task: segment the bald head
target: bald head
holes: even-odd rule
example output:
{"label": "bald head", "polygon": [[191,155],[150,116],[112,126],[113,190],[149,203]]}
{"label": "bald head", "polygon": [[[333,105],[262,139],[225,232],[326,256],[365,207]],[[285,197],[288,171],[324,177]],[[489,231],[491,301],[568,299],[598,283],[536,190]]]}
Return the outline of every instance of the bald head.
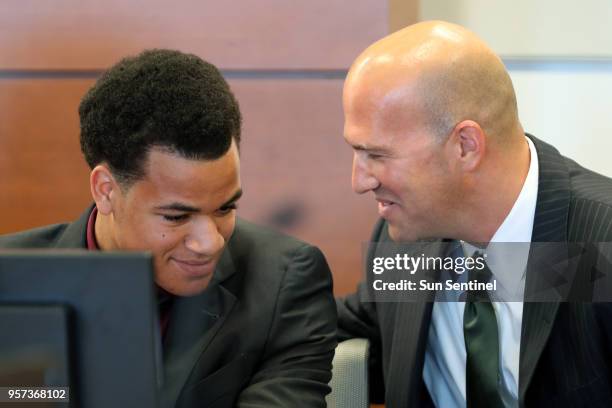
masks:
{"label": "bald head", "polygon": [[462,27],[441,21],[430,21],[416,24],[391,34],[367,48],[352,65],[345,84],[344,97],[345,110],[352,108],[358,99],[369,101],[373,110],[390,111],[394,114],[405,112],[413,114],[441,140],[462,120],[472,120],[477,122],[487,135],[499,141],[509,141],[522,135],[517,113],[516,98],[510,78],[501,60],[474,34]]}

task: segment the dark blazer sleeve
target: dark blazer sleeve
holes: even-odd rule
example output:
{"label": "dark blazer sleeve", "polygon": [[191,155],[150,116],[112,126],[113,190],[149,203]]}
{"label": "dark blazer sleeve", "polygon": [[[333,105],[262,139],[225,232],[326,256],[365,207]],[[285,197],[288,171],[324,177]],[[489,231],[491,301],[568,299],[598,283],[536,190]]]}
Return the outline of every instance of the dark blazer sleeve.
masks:
{"label": "dark blazer sleeve", "polygon": [[[237,405],[242,408],[307,407],[326,407],[325,395],[331,392],[328,383],[331,378],[331,365],[336,345],[336,311],[332,291],[332,283],[330,270],[322,253],[317,248],[303,244],[296,249],[287,266],[277,299],[272,323],[260,365],[248,385],[240,394]],[[270,297],[276,295],[270,292]]]}
{"label": "dark blazer sleeve", "polygon": [[[370,297],[366,294],[369,286],[363,280],[359,285],[356,292],[344,298],[337,299],[338,323],[338,331],[339,341],[357,337],[362,338],[367,338],[372,342],[379,341],[380,335],[375,302],[365,302],[362,300]],[[370,241],[373,243],[378,242],[382,239],[385,226],[384,222],[381,218],[375,226]],[[367,255],[368,261],[373,255],[369,252]],[[375,246],[370,245],[371,252]]]}
{"label": "dark blazer sleeve", "polygon": [[372,302],[362,302],[362,299],[367,298],[368,285],[361,281],[356,292],[344,298],[337,299],[338,323],[338,340],[343,341],[352,338],[366,338],[373,342],[379,341],[380,334],[376,312],[376,303]]}
{"label": "dark blazer sleeve", "polygon": [[[337,299],[336,303],[338,315],[338,340],[343,341],[352,338],[367,338],[370,342],[369,376],[370,398],[372,402],[380,403],[384,401],[384,388],[382,360],[382,348],[379,321],[375,302],[366,302],[362,299],[372,298],[366,294],[370,287],[367,282],[361,281],[356,292],[344,298]],[[378,242],[384,239],[385,222],[380,219],[374,228],[371,238],[372,243]],[[373,255],[367,254],[368,259]],[[375,247],[371,246],[370,251]]]}

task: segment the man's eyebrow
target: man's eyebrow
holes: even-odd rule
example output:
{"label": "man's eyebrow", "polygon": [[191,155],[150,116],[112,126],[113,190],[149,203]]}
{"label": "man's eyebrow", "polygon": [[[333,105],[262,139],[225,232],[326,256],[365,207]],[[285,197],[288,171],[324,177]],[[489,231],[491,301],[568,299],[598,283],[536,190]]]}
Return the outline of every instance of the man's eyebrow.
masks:
{"label": "man's eyebrow", "polygon": [[239,199],[240,199],[243,194],[243,190],[241,189],[240,189],[236,191],[233,196],[220,207],[221,208],[228,206],[232,204]]}
{"label": "man's eyebrow", "polygon": [[363,151],[373,153],[388,153],[389,149],[386,148],[382,146],[375,146],[359,144],[351,144],[352,148],[355,150],[359,151]]}
{"label": "man's eyebrow", "polygon": [[[201,211],[200,208],[195,207],[182,203],[178,202],[174,202],[167,205],[157,206],[153,208],[158,211],[162,210],[169,211],[173,211],[189,213],[197,213]],[[222,208],[232,204],[236,201],[241,197],[243,193],[242,189],[238,189],[233,195],[230,199],[219,207]]]}
{"label": "man's eyebrow", "polygon": [[179,202],[175,202],[170,204],[155,207],[155,210],[167,210],[180,212],[195,213],[199,212],[200,210],[199,208],[193,207]]}

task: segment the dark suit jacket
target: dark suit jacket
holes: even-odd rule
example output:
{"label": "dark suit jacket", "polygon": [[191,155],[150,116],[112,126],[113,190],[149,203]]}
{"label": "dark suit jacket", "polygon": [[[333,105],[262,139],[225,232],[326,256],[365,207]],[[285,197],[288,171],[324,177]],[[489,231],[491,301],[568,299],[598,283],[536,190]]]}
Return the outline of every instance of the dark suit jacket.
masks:
{"label": "dark suit jacket", "polygon": [[[521,338],[519,370],[519,405],[529,407],[612,407],[612,303],[529,302],[524,304]],[[375,303],[364,302],[371,286],[361,282],[357,293],[337,301],[340,339],[351,337],[366,337],[372,340],[371,387],[373,399],[385,399],[388,408],[425,407],[433,405],[422,377],[427,339],[433,302]],[[583,168],[574,162],[562,156],[551,146],[530,136],[536,146],[539,162],[539,185],[532,238],[532,242],[612,242],[612,180]],[[375,228],[372,238],[373,242],[390,241],[385,222],[380,221]],[[530,292],[536,283],[537,274],[527,271],[525,292]]]}
{"label": "dark suit jacket", "polygon": [[[220,261],[210,285],[203,294],[192,297],[176,298],[164,344],[164,384],[160,407],[284,407],[326,407],[324,397],[330,391],[328,384],[331,377],[331,364],[336,344],[336,316],[330,271],[323,255],[317,248],[238,219],[235,231]],[[85,248],[88,210],[74,223],[56,225],[0,237],[0,248]]]}

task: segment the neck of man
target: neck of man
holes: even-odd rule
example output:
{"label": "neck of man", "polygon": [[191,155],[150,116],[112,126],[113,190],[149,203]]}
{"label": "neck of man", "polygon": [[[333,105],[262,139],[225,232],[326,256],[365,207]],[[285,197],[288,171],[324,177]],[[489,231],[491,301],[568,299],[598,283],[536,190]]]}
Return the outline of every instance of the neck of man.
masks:
{"label": "neck of man", "polygon": [[95,236],[99,249],[107,251],[117,249],[117,246],[113,237],[110,226],[111,220],[112,215],[104,215],[98,211],[95,222],[94,233],[95,231]]}
{"label": "neck of man", "polygon": [[486,166],[477,178],[473,192],[467,196],[468,203],[464,208],[462,219],[463,223],[463,231],[458,238],[469,242],[480,243],[489,243],[512,209],[520,194],[526,180],[530,165],[531,156],[529,146],[525,136],[521,133],[519,141],[502,153],[497,154],[492,148],[491,156],[483,166]]}

